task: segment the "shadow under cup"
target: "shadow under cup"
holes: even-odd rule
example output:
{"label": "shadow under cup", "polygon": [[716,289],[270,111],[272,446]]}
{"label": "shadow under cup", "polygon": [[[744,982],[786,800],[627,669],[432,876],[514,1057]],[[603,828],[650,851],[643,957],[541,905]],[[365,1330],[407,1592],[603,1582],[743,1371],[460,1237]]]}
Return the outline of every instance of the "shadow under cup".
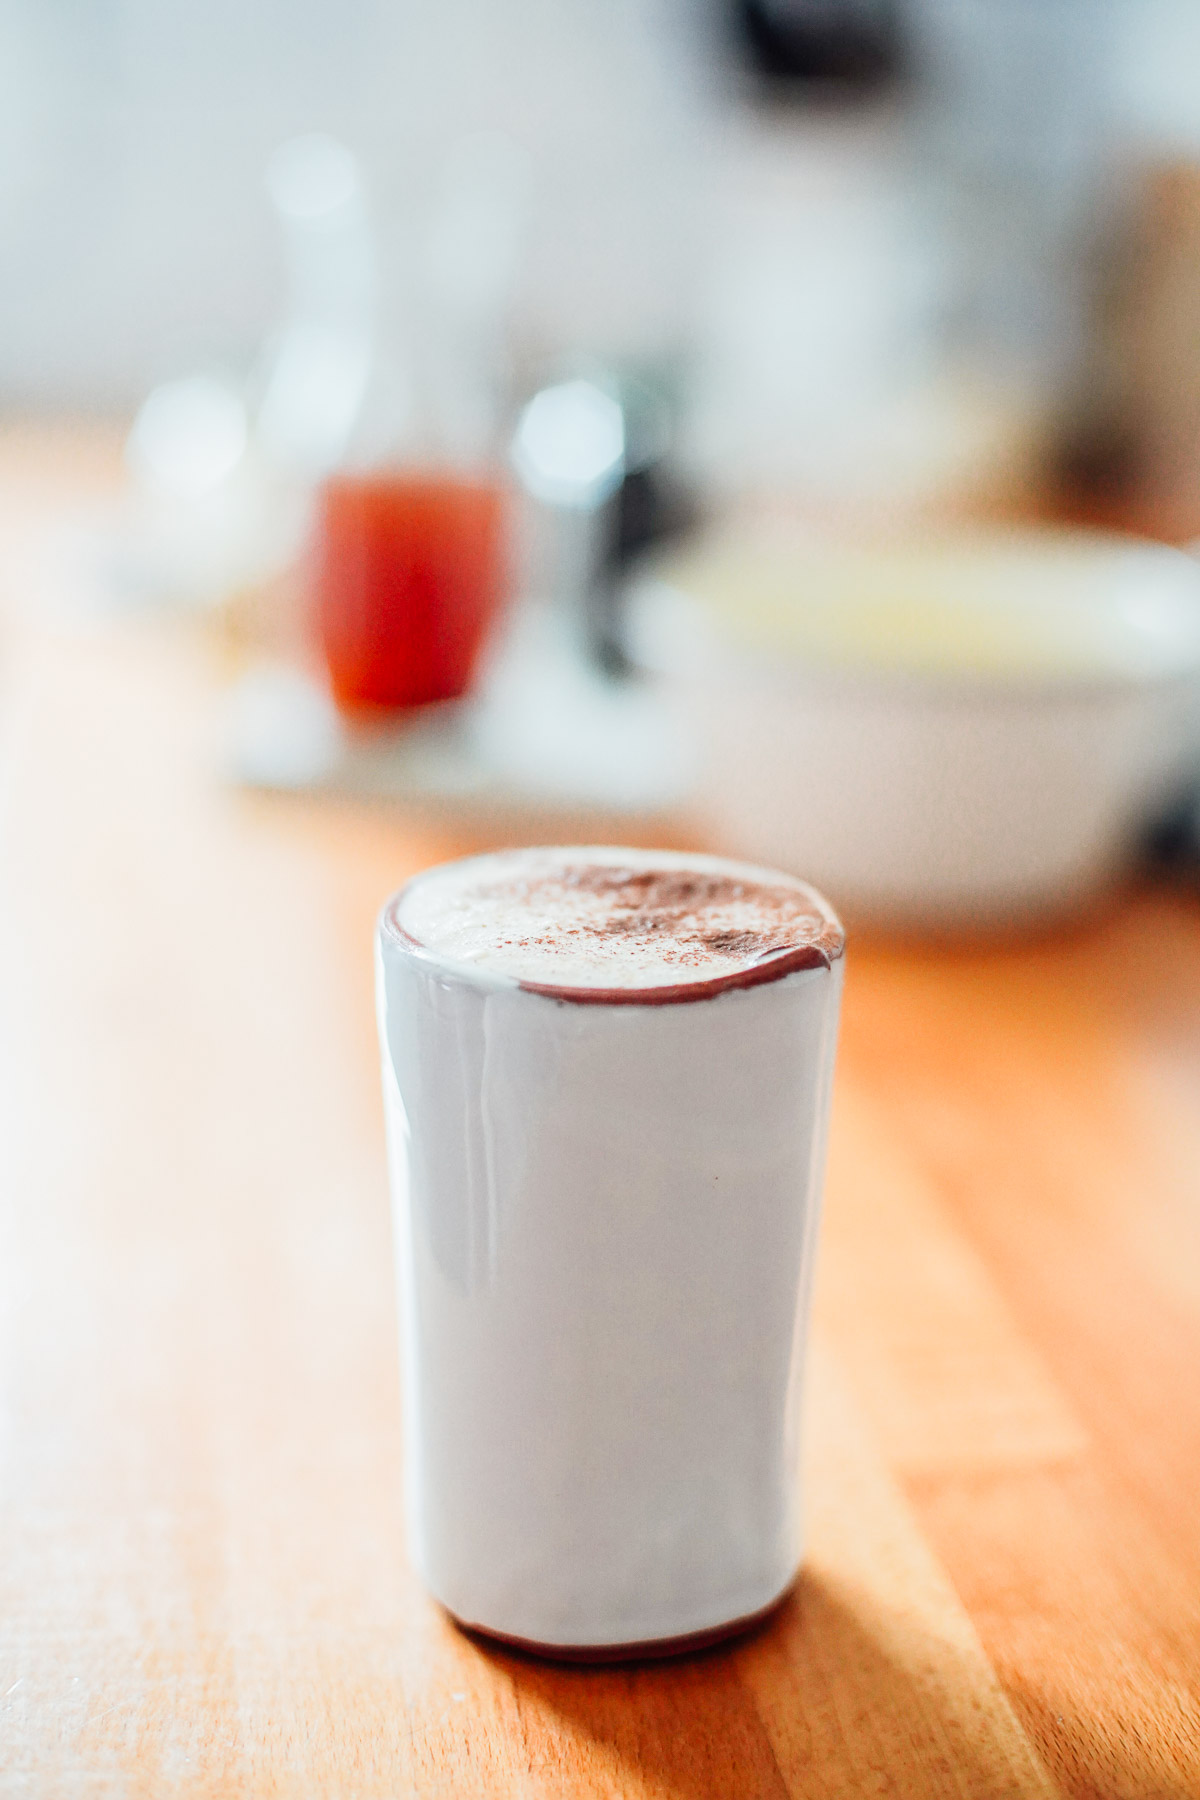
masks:
{"label": "shadow under cup", "polygon": [[436,1597],[465,1626],[556,1655],[644,1654],[753,1620],[790,1587],[800,1559],[799,1424],[804,1354],[842,967],[841,956],[751,986],[656,1003],[579,1002],[487,978],[417,947],[396,922],[394,901],[383,914],[377,938],[380,1022],[402,1314],[408,1524],[413,1561]]}

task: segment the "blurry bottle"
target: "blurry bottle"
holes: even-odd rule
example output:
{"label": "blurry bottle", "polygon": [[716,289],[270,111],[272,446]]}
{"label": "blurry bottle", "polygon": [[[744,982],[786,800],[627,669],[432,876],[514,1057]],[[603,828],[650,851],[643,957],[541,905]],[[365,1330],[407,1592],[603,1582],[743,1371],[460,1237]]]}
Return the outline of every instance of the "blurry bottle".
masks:
{"label": "blurry bottle", "polygon": [[1115,0],[911,0],[906,31],[913,74],[913,134],[924,200],[942,243],[946,270],[940,334],[950,355],[1022,386],[1054,419],[1087,333],[1092,247],[1109,205],[1117,53]]}
{"label": "blurry bottle", "polygon": [[526,495],[536,510],[542,549],[540,583],[554,607],[572,652],[594,671],[615,679],[632,673],[624,641],[626,586],[632,569],[645,552],[693,524],[692,498],[671,466],[674,413],[665,382],[608,369],[553,383],[539,390],[523,407],[512,443],[512,461]]}
{"label": "blurry bottle", "polygon": [[1184,543],[1200,535],[1200,209],[1200,161],[1175,160],[1147,170],[1134,185],[1127,216],[1105,244],[1093,332],[1060,447],[1061,500],[1071,512],[1092,522]]}
{"label": "blurry bottle", "polygon": [[1200,111],[1195,73],[1200,55],[1200,10],[1193,0],[1145,0],[1118,10],[1115,52],[1117,132],[1108,206],[1092,246],[1092,304],[1059,445],[1057,503],[1091,523],[1185,542],[1200,536]]}
{"label": "blurry bottle", "polygon": [[361,168],[347,146],[322,132],[289,139],[276,148],[267,165],[266,186],[282,237],[287,285],[286,315],[268,347],[255,425],[258,448],[264,460],[300,490],[333,468],[344,455],[367,392],[376,322],[378,275],[376,249]]}
{"label": "blurry bottle", "polygon": [[337,467],[327,473],[318,491],[311,567],[318,633],[335,701],[344,712],[409,707],[456,698],[466,691],[507,584],[509,507],[502,460],[507,390],[505,315],[514,268],[526,173],[519,153],[505,141],[478,138],[460,145],[445,173],[425,240],[403,271],[402,297],[389,300],[386,327],[376,324],[371,365],[360,410]]}
{"label": "blurry bottle", "polygon": [[501,482],[483,469],[477,474],[413,465],[338,474],[326,481],[318,502],[314,563],[319,631],[333,695],[340,709],[400,708],[457,698],[470,687],[479,652],[506,589],[507,501]]}

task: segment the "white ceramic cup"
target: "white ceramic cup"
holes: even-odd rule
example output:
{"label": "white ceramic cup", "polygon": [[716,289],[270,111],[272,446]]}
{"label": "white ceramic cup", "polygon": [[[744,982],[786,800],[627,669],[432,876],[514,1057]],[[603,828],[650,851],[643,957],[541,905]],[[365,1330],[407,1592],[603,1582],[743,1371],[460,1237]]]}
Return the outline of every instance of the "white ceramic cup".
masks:
{"label": "white ceramic cup", "polygon": [[[636,1652],[734,1628],[770,1607],[792,1583],[800,1557],[798,1438],[800,1394],[842,966],[840,928],[819,897],[833,952],[811,966],[738,985],[699,983],[652,1004],[632,990],[617,1000],[554,997],[415,944],[398,918],[410,886],[385,905],[377,937],[378,996],[402,1316],[408,1526],[413,1560],[434,1595],[465,1625],[561,1654]],[[711,858],[668,859],[784,883],[793,879]]]}

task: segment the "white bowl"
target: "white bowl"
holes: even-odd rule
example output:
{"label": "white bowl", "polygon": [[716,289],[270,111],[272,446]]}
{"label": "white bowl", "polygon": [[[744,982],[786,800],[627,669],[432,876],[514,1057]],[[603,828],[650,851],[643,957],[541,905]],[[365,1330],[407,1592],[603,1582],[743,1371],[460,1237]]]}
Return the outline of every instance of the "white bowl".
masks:
{"label": "white bowl", "polygon": [[1092,894],[1127,865],[1140,833],[1200,752],[1200,568],[1186,555],[1162,546],[1077,533],[1027,530],[862,550],[797,538],[734,537],[691,554],[642,600],[638,638],[644,657],[660,671],[682,704],[700,755],[698,802],[707,835],[733,854],[795,869],[852,912],[931,922],[1008,921],[1070,906]]}

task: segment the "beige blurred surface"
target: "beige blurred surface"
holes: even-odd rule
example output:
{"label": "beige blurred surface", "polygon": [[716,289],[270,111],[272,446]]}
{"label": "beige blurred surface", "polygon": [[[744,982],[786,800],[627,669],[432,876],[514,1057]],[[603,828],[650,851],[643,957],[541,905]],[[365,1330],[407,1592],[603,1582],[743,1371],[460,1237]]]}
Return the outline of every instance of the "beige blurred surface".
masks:
{"label": "beige blurred surface", "polygon": [[1068,936],[1003,949],[852,943],[821,1266],[809,1433],[810,1557],[792,1598],[751,1641],[676,1665],[597,1671],[551,1668],[485,1649],[456,1632],[422,1594],[404,1560],[394,1319],[369,944],[377,904],[409,871],[459,848],[453,829],[226,790],[216,777],[218,660],[193,624],[88,613],[64,516],[108,491],[112,455],[103,439],[10,431],[0,448],[0,1526],[0,1796],[615,1795],[1181,1796],[1200,1792],[1200,1558],[1192,1504],[1200,1443],[1200,916],[1194,901],[1135,894]]}

